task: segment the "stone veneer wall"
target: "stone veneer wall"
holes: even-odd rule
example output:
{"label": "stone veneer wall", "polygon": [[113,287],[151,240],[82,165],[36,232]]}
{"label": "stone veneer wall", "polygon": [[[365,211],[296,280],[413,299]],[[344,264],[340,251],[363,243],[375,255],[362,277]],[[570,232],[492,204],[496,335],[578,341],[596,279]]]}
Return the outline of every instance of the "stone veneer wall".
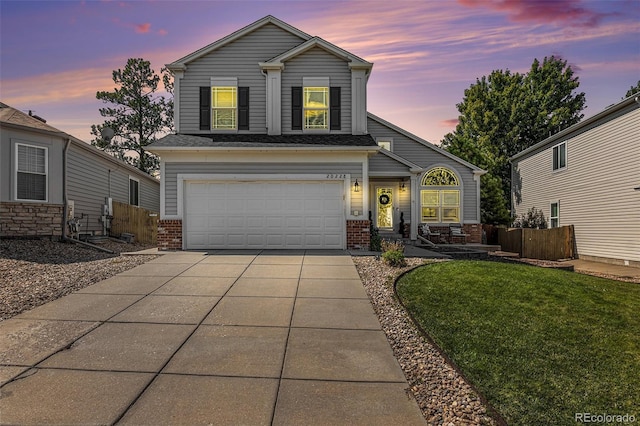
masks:
{"label": "stone veneer wall", "polygon": [[61,239],[62,232],[63,205],[42,203],[2,202],[0,205],[0,237],[50,237],[53,239]]}
{"label": "stone veneer wall", "polygon": [[361,249],[368,250],[370,243],[370,220],[347,220],[347,249]]}
{"label": "stone veneer wall", "polygon": [[182,250],[182,220],[179,219],[175,220],[158,220],[158,229],[157,242],[159,250]]}

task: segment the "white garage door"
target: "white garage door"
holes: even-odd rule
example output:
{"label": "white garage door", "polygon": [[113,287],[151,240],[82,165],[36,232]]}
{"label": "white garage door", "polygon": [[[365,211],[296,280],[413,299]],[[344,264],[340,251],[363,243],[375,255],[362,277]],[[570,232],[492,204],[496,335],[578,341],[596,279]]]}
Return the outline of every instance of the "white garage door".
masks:
{"label": "white garage door", "polygon": [[275,181],[233,182],[194,182],[186,182],[184,210],[186,249],[215,249],[219,248],[240,249],[260,248],[277,249],[319,248],[344,249],[345,229],[343,183],[335,181],[307,181],[303,182]]}

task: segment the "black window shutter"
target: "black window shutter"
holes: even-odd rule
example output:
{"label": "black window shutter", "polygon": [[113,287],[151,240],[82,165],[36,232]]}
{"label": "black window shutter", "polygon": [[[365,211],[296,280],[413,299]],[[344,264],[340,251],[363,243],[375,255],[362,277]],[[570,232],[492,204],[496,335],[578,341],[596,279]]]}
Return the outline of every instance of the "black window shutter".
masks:
{"label": "black window shutter", "polygon": [[249,87],[238,87],[238,130],[249,130]]}
{"label": "black window shutter", "polygon": [[330,87],[330,130],[341,130],[341,87]]}
{"label": "black window shutter", "polygon": [[207,86],[208,87],[200,87],[200,100],[199,104],[200,118],[199,120],[200,126],[199,125],[200,130],[211,130],[211,88]]}
{"label": "black window shutter", "polygon": [[292,124],[291,126],[292,130],[302,130],[302,101],[303,103],[302,87],[292,87],[292,98],[291,102],[292,106]]}

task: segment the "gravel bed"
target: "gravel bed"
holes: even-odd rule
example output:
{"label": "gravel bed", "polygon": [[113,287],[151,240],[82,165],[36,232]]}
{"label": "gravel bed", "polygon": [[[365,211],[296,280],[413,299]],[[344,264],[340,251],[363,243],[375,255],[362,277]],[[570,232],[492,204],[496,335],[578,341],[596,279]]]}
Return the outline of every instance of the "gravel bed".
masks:
{"label": "gravel bed", "polygon": [[4,320],[78,290],[144,263],[158,256],[150,255],[120,256],[120,252],[138,251],[150,247],[138,244],[124,244],[113,241],[104,242],[99,245],[117,253],[111,254],[73,243],[54,242],[49,240],[21,240],[1,239],[0,244],[0,321]]}
{"label": "gravel bed", "polygon": [[392,347],[394,354],[403,370],[412,391],[425,418],[430,425],[496,425],[495,421],[488,413],[486,408],[476,393],[460,374],[447,362],[443,356],[420,332],[395,297],[393,286],[395,280],[401,273],[424,263],[424,259],[414,258],[407,259],[407,266],[402,268],[391,268],[375,257],[352,257],[385,333]]}

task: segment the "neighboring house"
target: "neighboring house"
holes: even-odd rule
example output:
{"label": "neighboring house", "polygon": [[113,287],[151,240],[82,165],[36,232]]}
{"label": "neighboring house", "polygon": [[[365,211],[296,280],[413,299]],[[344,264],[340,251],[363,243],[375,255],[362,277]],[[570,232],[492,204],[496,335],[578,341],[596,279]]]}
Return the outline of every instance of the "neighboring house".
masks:
{"label": "neighboring house", "polygon": [[512,185],[514,212],[519,216],[534,207],[543,211],[550,227],[574,225],[577,253],[580,258],[629,265],[640,266],[640,102],[638,97],[630,97],[585,120],[562,131],[512,157]]}
{"label": "neighboring house", "polygon": [[47,124],[41,119],[24,113],[0,102],[0,237],[13,237],[45,236],[57,239],[61,237],[65,228],[65,200],[68,219],[74,217],[81,221],[80,233],[102,235],[104,230],[102,217],[104,213],[103,208],[108,197],[117,202],[133,204],[157,212],[159,208],[159,184],[158,180],[78,139]]}
{"label": "neighboring house", "polygon": [[158,241],[162,249],[267,248],[324,248],[335,249],[368,248],[371,223],[390,235],[403,233],[415,241],[420,222],[430,223],[434,228],[448,231],[450,223],[462,223],[469,236],[466,241],[480,241],[480,177],[484,171],[366,111],[367,82],[374,65],[318,37],[313,37],[271,16],[267,16],[168,65],[174,76],[176,134],[167,136],[152,144],[148,149],[161,157],[161,204]]}

